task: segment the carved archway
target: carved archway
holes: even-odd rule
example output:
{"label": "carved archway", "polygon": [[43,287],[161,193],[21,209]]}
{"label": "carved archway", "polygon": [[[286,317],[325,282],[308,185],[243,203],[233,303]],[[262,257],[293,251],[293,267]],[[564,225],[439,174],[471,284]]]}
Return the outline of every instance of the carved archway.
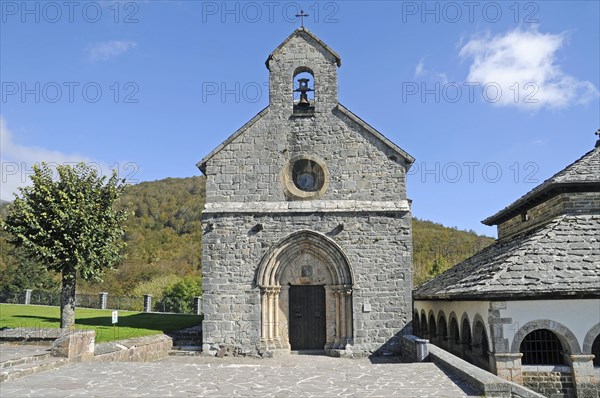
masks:
{"label": "carved archway", "polygon": [[352,344],[353,336],[352,295],[352,273],[349,261],[343,251],[336,242],[322,234],[308,230],[301,230],[291,234],[270,248],[261,260],[258,269],[256,283],[261,291],[261,342],[265,348],[280,348],[289,349],[289,287],[296,285],[323,285],[325,290],[326,343],[324,349],[344,349],[347,344]]}

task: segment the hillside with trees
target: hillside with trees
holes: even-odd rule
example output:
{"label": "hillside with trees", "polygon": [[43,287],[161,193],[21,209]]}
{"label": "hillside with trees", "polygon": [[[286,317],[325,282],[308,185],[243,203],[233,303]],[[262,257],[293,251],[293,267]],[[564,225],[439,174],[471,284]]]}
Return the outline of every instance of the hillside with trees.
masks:
{"label": "hillside with trees", "polygon": [[[95,294],[102,290],[118,296],[152,294],[157,299],[182,289],[198,291],[201,268],[201,241],[202,237],[201,214],[204,202],[205,177],[184,178],[170,178],[128,186],[125,191],[121,205],[128,208],[130,215],[126,222],[124,239],[127,243],[124,262],[116,269],[106,271],[102,282],[92,282],[78,281],[78,292]],[[461,231],[428,221],[413,219],[415,286],[422,283],[493,242],[493,238],[478,235],[471,231]],[[0,230],[0,291],[10,291],[19,292],[26,288],[53,290],[59,288],[59,279],[34,262],[28,260],[8,242],[6,233]],[[7,204],[3,202],[0,211],[3,218]]]}

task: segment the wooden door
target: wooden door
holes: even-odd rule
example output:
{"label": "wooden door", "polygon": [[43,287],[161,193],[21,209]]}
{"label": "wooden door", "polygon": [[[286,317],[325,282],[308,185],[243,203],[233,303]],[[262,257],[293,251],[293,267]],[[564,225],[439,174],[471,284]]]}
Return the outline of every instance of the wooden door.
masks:
{"label": "wooden door", "polygon": [[290,286],[289,295],[289,339],[292,350],[298,350],[323,349],[326,341],[325,296],[325,291],[324,286],[307,285],[305,286]]}

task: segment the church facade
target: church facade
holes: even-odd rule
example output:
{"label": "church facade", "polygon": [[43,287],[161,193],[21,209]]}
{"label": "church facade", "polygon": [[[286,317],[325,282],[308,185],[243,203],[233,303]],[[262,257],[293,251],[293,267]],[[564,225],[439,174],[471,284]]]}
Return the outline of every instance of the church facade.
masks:
{"label": "church facade", "polygon": [[206,177],[206,203],[203,215],[202,259],[203,285],[203,352],[214,355],[270,355],[297,350],[323,350],[333,356],[359,356],[398,353],[401,335],[411,334],[412,246],[411,215],[406,193],[406,173],[415,159],[338,102],[337,68],[342,65],[339,55],[306,29],[299,28],[271,53],[266,62],[269,73],[269,105],[197,164]]}

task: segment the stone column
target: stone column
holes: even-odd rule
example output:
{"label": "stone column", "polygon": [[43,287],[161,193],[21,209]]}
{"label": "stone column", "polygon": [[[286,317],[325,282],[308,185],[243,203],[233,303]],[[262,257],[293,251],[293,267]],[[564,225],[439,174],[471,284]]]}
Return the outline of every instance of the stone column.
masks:
{"label": "stone column", "polygon": [[522,353],[495,353],[494,356],[495,360],[495,364],[496,374],[500,377],[506,380],[514,382],[518,384],[523,384],[522,370],[522,366],[521,359],[523,355]]}
{"label": "stone column", "polygon": [[336,346],[340,344],[341,340],[341,307],[340,309],[341,302],[340,293],[337,289],[332,291],[335,299],[335,338],[334,343]]}
{"label": "stone column", "polygon": [[282,310],[283,318],[279,320],[279,332],[280,340],[282,344],[282,348],[289,349],[291,348],[289,342],[289,323],[290,315],[288,310],[289,308],[289,286],[280,286],[279,302],[283,307],[283,312]]}
{"label": "stone column", "polygon": [[199,315],[201,315],[201,302],[202,298],[201,296],[198,296],[194,297],[194,314]]}
{"label": "stone column", "polygon": [[144,312],[152,312],[152,297],[154,297],[150,294],[145,294],[144,297]]}
{"label": "stone column", "polygon": [[273,338],[279,343],[280,338],[279,321],[279,295],[281,291],[280,286],[274,287],[272,292],[273,296],[273,327],[274,331]]}
{"label": "stone column", "polygon": [[346,332],[346,296],[343,290],[339,292],[340,298],[340,339],[341,347],[339,348],[344,348],[346,344],[346,337],[347,339]]}
{"label": "stone column", "polygon": [[600,384],[600,380],[597,379],[593,364],[594,355],[569,355],[569,359],[571,363],[573,384],[575,388],[577,397],[592,397],[597,396]]}
{"label": "stone column", "polygon": [[99,308],[102,309],[107,309],[107,299],[108,293],[106,292],[100,292],[99,295]]}
{"label": "stone column", "polygon": [[268,307],[267,296],[267,291],[265,287],[261,287],[261,339],[264,343],[268,336],[268,310],[267,305]]}
{"label": "stone column", "polygon": [[24,304],[26,305],[30,305],[31,301],[31,299],[32,289],[26,289],[25,292]]}
{"label": "stone column", "polygon": [[274,326],[273,322],[274,316],[274,292],[272,287],[267,288],[268,314],[268,340],[271,341],[273,340],[274,332]]}
{"label": "stone column", "polygon": [[353,318],[352,299],[352,289],[346,288],[344,292],[346,304],[345,310],[346,314],[346,322],[345,329],[346,341],[349,345],[352,341],[352,322]]}

